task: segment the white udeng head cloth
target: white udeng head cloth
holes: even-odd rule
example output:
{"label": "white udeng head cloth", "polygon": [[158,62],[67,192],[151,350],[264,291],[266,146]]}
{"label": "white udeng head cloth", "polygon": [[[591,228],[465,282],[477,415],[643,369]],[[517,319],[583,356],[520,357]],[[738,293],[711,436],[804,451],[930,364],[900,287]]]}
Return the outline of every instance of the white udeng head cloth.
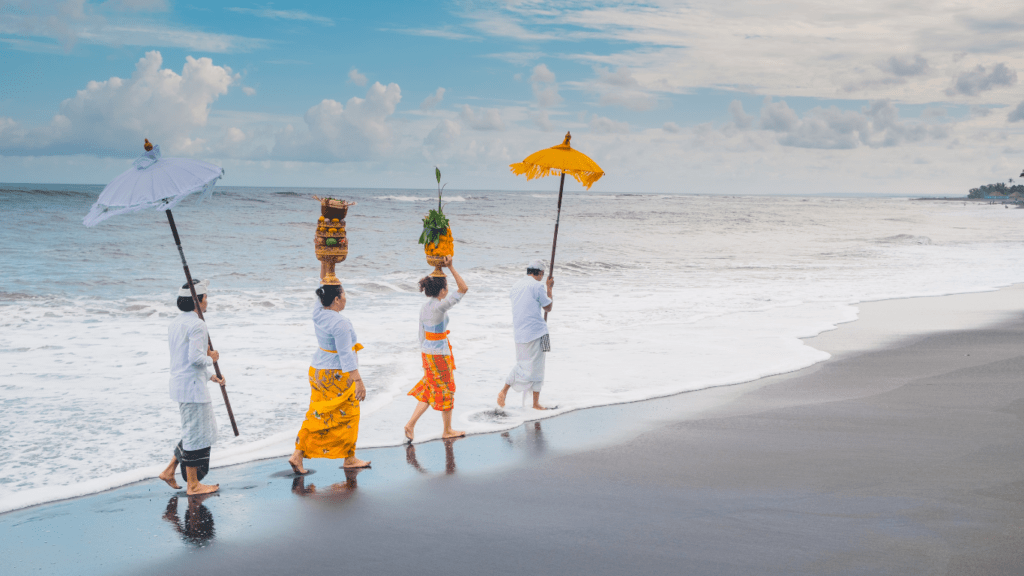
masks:
{"label": "white udeng head cloth", "polygon": [[539,260],[531,261],[527,267],[529,269],[535,269],[544,272],[546,268],[544,264]]}
{"label": "white udeng head cloth", "polygon": [[[210,281],[211,280],[207,279],[205,280],[197,281],[194,285],[195,291],[197,296],[207,294]],[[191,297],[192,293],[188,287],[179,288],[178,297]]]}

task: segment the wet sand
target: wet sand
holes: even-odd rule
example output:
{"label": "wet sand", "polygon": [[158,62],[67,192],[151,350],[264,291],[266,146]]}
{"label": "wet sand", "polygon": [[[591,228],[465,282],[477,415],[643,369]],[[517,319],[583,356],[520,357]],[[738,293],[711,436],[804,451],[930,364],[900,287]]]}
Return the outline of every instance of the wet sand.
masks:
{"label": "wet sand", "polygon": [[746,384],[637,403],[582,411],[526,425],[508,433],[360,452],[375,468],[348,476],[332,461],[308,461],[315,474],[295,480],[284,458],[212,471],[224,492],[192,504],[156,480],[96,495],[0,515],[0,546],[10,573],[168,574],[206,570],[221,574],[626,574],[1019,574],[1024,566],[1024,304],[1020,286],[997,293],[865,304],[860,320],[809,342],[835,353],[834,359],[802,371]]}

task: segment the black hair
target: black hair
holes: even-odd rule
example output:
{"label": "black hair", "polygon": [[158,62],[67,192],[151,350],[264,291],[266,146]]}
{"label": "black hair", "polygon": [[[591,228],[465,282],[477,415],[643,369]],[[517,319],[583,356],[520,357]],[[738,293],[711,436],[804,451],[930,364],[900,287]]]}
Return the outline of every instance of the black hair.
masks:
{"label": "black hair", "polygon": [[341,285],[324,285],[316,290],[316,294],[319,298],[323,306],[327,307],[333,304],[334,300],[342,295],[343,289]]}
{"label": "black hair", "polygon": [[[183,312],[195,311],[195,302],[191,296],[179,296],[177,299],[177,308]],[[206,294],[198,294],[198,300],[202,302]],[[189,288],[189,284],[186,283],[181,286],[182,290]],[[193,280],[193,284],[198,284],[198,281]]]}
{"label": "black hair", "polygon": [[531,268],[527,268],[527,274],[533,276],[535,276],[539,274],[543,274],[544,271],[541,269]]}
{"label": "black hair", "polygon": [[426,276],[419,281],[420,291],[425,293],[427,297],[435,297],[439,295],[442,290],[447,288],[447,278],[445,277]]}

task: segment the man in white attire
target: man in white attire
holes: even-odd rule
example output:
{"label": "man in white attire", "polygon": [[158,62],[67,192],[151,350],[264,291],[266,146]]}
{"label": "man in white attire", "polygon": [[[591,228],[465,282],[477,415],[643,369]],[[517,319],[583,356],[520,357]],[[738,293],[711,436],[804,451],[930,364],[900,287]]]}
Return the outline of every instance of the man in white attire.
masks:
{"label": "man in white attire", "polygon": [[545,352],[550,350],[547,325],[540,311],[549,312],[552,308],[552,296],[553,278],[548,278],[546,283],[542,283],[545,273],[545,265],[537,259],[528,265],[527,274],[514,285],[510,293],[513,317],[514,337],[516,348],[517,363],[510,373],[497,399],[497,405],[504,407],[509,388],[522,392],[533,391],[533,408],[539,410],[547,409],[539,404],[540,391],[543,385],[545,362]]}
{"label": "man in white attire", "polygon": [[[169,390],[171,399],[179,403],[182,429],[181,440],[175,448],[171,461],[159,477],[174,489],[180,488],[174,477],[175,468],[180,465],[182,475],[186,482],[188,496],[216,492],[220,485],[205,485],[200,483],[209,469],[210,450],[217,437],[217,426],[206,380],[222,384],[224,380],[209,372],[207,368],[219,359],[219,353],[209,348],[208,328],[195,311],[195,304],[187,283],[178,292],[177,306],[182,313],[171,322],[168,331],[170,359],[170,375]],[[208,280],[193,282],[201,310],[205,313],[208,306]]]}

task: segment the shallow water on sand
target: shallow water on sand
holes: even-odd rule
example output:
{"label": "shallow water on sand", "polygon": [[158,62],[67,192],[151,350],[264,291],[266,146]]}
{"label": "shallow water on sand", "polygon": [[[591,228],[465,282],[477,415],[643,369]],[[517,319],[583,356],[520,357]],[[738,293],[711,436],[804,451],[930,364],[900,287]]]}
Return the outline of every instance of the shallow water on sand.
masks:
{"label": "shallow water on sand", "polygon": [[[1024,280],[1024,212],[986,205],[868,198],[711,197],[566,193],[556,266],[555,308],[549,320],[554,351],[549,355],[544,400],[559,409],[541,414],[522,407],[517,396],[501,411],[493,401],[514,359],[507,292],[532,258],[548,259],[557,195],[461,190],[445,197],[456,241],[456,263],[472,290],[452,312],[451,337],[457,359],[455,425],[472,433],[509,429],[528,420],[584,407],[618,403],[742,381],[801,368],[828,357],[798,340],[856,318],[856,302],[894,297],[980,291]],[[175,314],[174,294],[184,278],[163,213],[123,215],[89,230],[80,223],[102,187],[6,186],[0,194],[0,428],[0,511],[153,477],[179,435],[177,408],[167,397],[166,325]],[[225,188],[200,207],[181,207],[174,212],[193,275],[213,281],[208,321],[242,435],[234,438],[221,402],[214,389],[221,439],[214,449],[214,466],[289,453],[309,400],[306,370],[316,345],[309,317],[319,269],[311,243],[318,208],[313,193],[357,200],[347,219],[351,255],[338,269],[349,293],[348,315],[366,348],[359,356],[369,395],[362,408],[360,447],[398,444],[415,401],[405,395],[421,375],[415,324],[422,298],[414,282],[428,270],[417,240],[421,218],[437,198],[428,191]],[[418,440],[439,437],[441,418],[430,411],[418,427]]]}

